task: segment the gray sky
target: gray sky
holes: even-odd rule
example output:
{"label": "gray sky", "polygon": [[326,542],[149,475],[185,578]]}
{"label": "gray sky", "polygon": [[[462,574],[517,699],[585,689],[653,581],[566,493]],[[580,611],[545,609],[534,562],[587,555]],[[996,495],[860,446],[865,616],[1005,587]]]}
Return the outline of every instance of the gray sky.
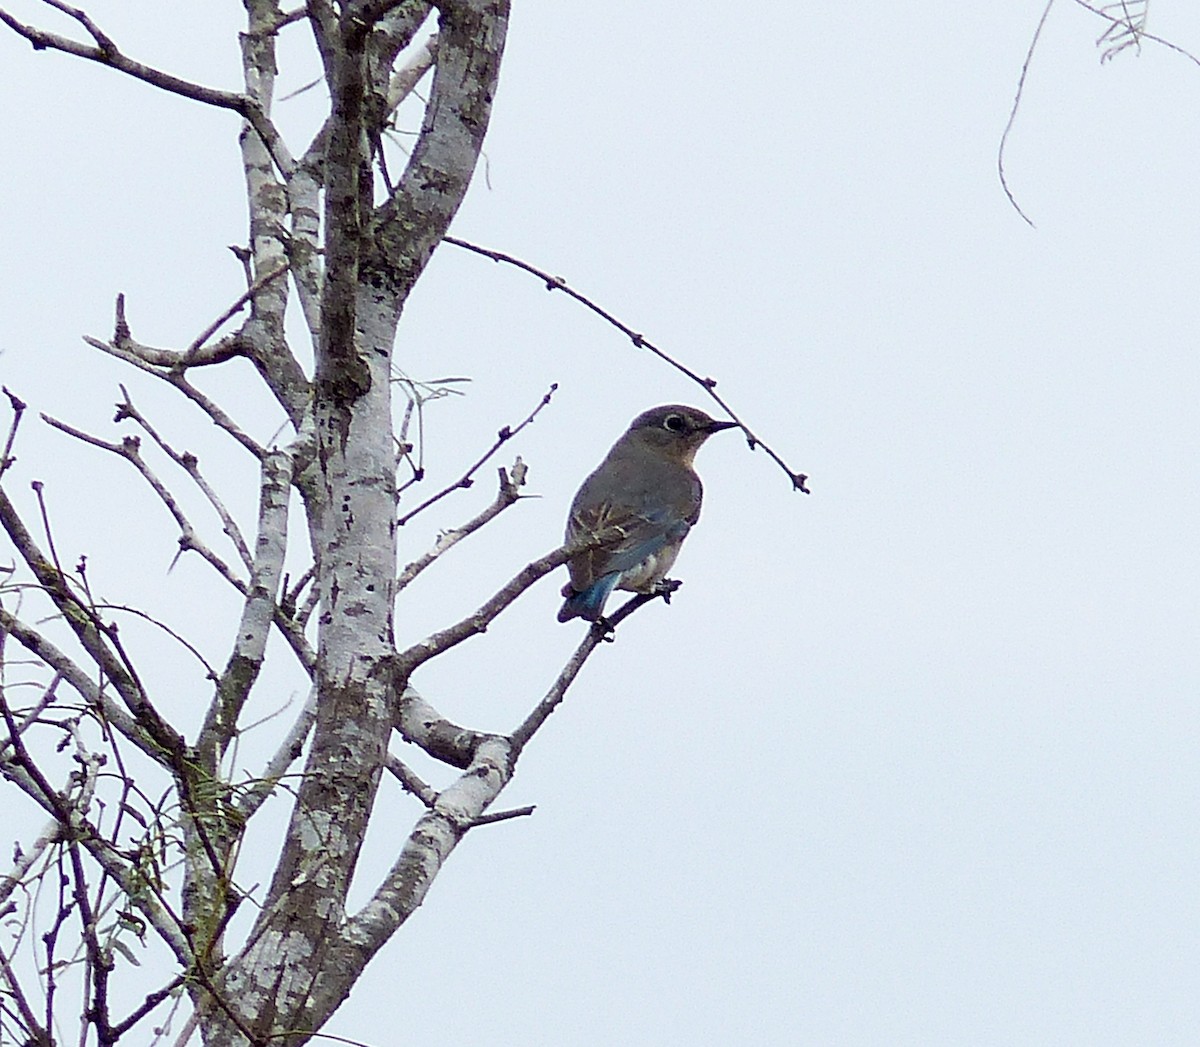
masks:
{"label": "gray sky", "polygon": [[[474,832],[326,1031],[378,1044],[611,1045],[1190,1045],[1200,1041],[1200,843],[1197,451],[1200,67],[1154,44],[1099,66],[1099,20],[1065,0],[1051,11],[1008,149],[1008,179],[1037,230],[1016,215],[996,181],[995,152],[1041,3],[986,4],[715,5],[517,3],[487,150],[488,182],[479,177],[452,231],[554,271],[699,371],[711,375],[748,424],[810,478],[811,498],[731,434],[700,452],[706,508],[674,572],[686,582],[673,604],[643,609],[593,661],[524,758],[505,802],[538,804],[536,816]],[[140,341],[183,346],[242,289],[226,245],[245,241],[235,119],[0,35],[4,280],[0,284],[0,379],[37,408],[104,432],[122,379],[183,445],[209,439],[194,414],[86,349],[80,334],[108,335],[119,290]],[[397,618],[402,643],[472,608],[529,559],[557,545],[572,492],[636,413],[661,401],[705,402],[700,391],[573,304],[519,273],[443,247],[407,307],[396,359],[413,376],[470,375],[469,395],[430,406],[428,467],[444,483],[558,380],[558,396],[518,444],[536,493],[413,587]],[[175,539],[163,513],[120,467],[31,423],[22,437],[20,480],[44,478],[65,557],[85,552],[106,595],[151,602],[219,657],[233,625],[230,601],[195,562],[168,569]],[[513,727],[552,681],[583,626],[554,622],[559,580],[543,582],[485,636],[423,670],[416,683],[448,716],[487,730]],[[209,84],[237,87],[236,6],[106,1],[88,9],[130,54]],[[492,498],[489,480],[402,531],[404,561]],[[387,788],[392,809],[372,835],[366,875],[383,867],[417,813]],[[1191,4],[1158,3],[1152,31],[1200,51],[1200,17]],[[244,486],[233,502],[252,523],[252,473],[214,440],[208,469]],[[312,91],[278,110],[298,147],[323,100]],[[317,75],[299,29],[294,64],[282,66],[281,94]],[[251,412],[250,375],[240,371],[206,386]],[[36,3],[9,7],[51,25]]]}

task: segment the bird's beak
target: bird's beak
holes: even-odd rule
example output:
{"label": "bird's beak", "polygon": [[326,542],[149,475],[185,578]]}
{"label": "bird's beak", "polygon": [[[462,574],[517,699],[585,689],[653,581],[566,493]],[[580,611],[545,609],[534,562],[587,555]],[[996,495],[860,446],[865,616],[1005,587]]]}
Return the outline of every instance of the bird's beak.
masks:
{"label": "bird's beak", "polygon": [[731,428],[735,428],[739,427],[739,423],[731,421],[712,420],[705,429],[710,434]]}

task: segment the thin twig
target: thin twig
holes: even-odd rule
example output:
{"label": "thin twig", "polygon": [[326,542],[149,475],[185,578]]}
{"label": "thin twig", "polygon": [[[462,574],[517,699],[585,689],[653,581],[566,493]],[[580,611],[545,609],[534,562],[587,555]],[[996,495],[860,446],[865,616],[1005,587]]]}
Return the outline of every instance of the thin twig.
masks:
{"label": "thin twig", "polygon": [[[62,673],[55,673],[50,683],[46,686],[37,702],[22,715],[16,729],[19,735],[25,732],[55,700],[57,686],[63,678]],[[0,625],[0,664],[6,663],[2,646],[9,632]],[[0,739],[0,760],[5,759],[5,751],[10,743],[6,740]],[[0,888],[0,903],[6,897],[6,893]]]}
{"label": "thin twig", "polygon": [[161,988],[148,994],[140,1005],[131,1012],[126,1018],[110,1027],[114,1042],[131,1029],[177,989],[186,982],[188,975],[182,974],[177,976]]}
{"label": "thin twig", "polygon": [[593,625],[588,631],[545,696],[510,736],[515,760],[535,733],[558,706],[589,656],[602,643],[611,640],[615,629],[618,624],[641,607],[658,598],[658,594],[637,594],[605,619]]}
{"label": "thin twig", "polygon": [[16,460],[10,457],[20,423],[27,404],[14,394],[7,387],[3,387],[3,392],[8,398],[13,411],[13,417],[5,443],[4,450],[0,454],[0,477]]}
{"label": "thin twig", "polygon": [[20,644],[60,675],[80,696],[88,708],[94,710],[105,723],[113,726],[146,753],[161,763],[164,754],[145,733],[139,729],[135,720],[102,691],[82,669],[56,646],[39,633],[0,607],[0,631],[13,636]]}
{"label": "thin twig", "polygon": [[174,640],[194,657],[204,669],[207,678],[215,679],[217,675],[216,671],[196,646],[185,637],[169,626],[149,613],[138,608],[127,605],[99,602],[94,605],[97,610],[103,610],[111,612],[122,612],[136,617],[156,627]]}
{"label": "thin twig", "polygon": [[532,816],[536,809],[535,804],[499,812],[482,814],[473,819],[467,828],[473,828],[484,825],[496,823],[520,817]]}
{"label": "thin twig", "polygon": [[125,400],[117,406],[114,422],[129,418],[142,428],[155,442],[163,452],[185,471],[205,496],[222,522],[224,533],[230,538],[247,569],[253,567],[253,559],[239,527],[219,496],[200,472],[198,457],[188,452],[179,453],[166,442],[134,405],[125,384],[119,386]]}
{"label": "thin twig", "polygon": [[615,327],[630,339],[635,348],[646,349],[702,387],[706,392],[742,430],[752,451],[759,447],[782,468],[788,476],[794,490],[810,493],[806,485],[807,475],[793,470],[772,448],[753,433],[722,396],[715,391],[717,380],[711,377],[703,377],[670,355],[590,299],[567,284],[563,278],[554,276],[514,256],[487,248],[450,236],[444,236],[443,241],[496,261],[509,264],[540,279],[548,291],[560,290]]}
{"label": "thin twig", "polygon": [[217,426],[223,429],[255,457],[261,459],[265,453],[262,447],[250,437],[229,417],[227,413],[191,384],[181,372],[165,371],[141,358],[130,345],[121,346],[114,343],[107,343],[86,335],[83,340],[93,347],[159,378],[176,388],[208,415]]}
{"label": "thin twig", "polygon": [[427,568],[459,542],[485,525],[521,498],[520,489],[524,484],[527,468],[519,455],[512,466],[511,474],[503,466],[499,470],[499,489],[496,499],[479,514],[459,527],[444,532],[438,539],[433,548],[406,566],[398,577],[396,591],[402,590]]}
{"label": "thin twig", "polygon": [[271,794],[290,766],[299,758],[308,735],[316,719],[317,702],[315,688],[309,692],[305,703],[296,719],[259,778],[245,790],[234,805],[244,820],[248,820]]}
{"label": "thin twig", "polygon": [[557,383],[553,383],[532,412],[516,427],[504,426],[498,432],[496,440],[493,444],[467,471],[460,479],[426,500],[410,512],[399,518],[397,522],[398,526],[403,526],[421,512],[455,490],[468,488],[474,484],[473,476],[502,446],[534,421],[539,413],[548,405],[558,387]]}
{"label": "thin twig", "polygon": [[1005,194],[1010,203],[1023,220],[1032,228],[1036,228],[1034,223],[1018,203],[1008,183],[1004,163],[1005,152],[1008,139],[1016,120],[1018,110],[1023,97],[1026,80],[1032,59],[1048,17],[1055,0],[1047,0],[1024,59],[1018,81],[1016,92],[1006,125],[1000,139],[997,157],[997,166],[1000,183]]}
{"label": "thin twig", "polygon": [[[1188,50],[1163,38],[1141,31],[1138,35],[1138,39],[1156,43],[1186,58],[1193,63],[1200,66],[1200,58]],[[1118,17],[1104,9],[1097,8],[1085,0],[1074,0],[1078,5],[1116,25],[1124,24],[1125,19]]]}
{"label": "thin twig", "polygon": [[35,50],[57,50],[105,65],[171,93],[219,108],[231,110],[242,116],[262,138],[274,162],[285,177],[294,169],[295,162],[278,132],[261,108],[244,95],[212,88],[190,82],[132,59],[122,53],[114,42],[101,31],[82,10],[70,7],[59,0],[46,0],[54,7],[78,21],[95,41],[93,46],[22,23],[6,11],[0,8],[0,20],[29,42]]}
{"label": "thin twig", "polygon": [[385,759],[385,767],[399,783],[403,789],[421,801],[425,807],[432,810],[437,802],[438,794],[436,790],[422,779],[398,757],[391,753],[387,753]]}
{"label": "thin twig", "polygon": [[219,362],[214,359],[200,360],[200,350],[219,328],[253,299],[256,294],[268,284],[288,272],[290,266],[286,263],[260,277],[198,335],[183,353],[179,365],[185,368],[201,362]]}
{"label": "thin twig", "polygon": [[[1122,8],[1120,16],[1105,8],[1099,8],[1084,0],[1074,0],[1077,5],[1109,22],[1109,26],[1097,41],[1097,46],[1114,38],[1114,32],[1126,33],[1126,38],[1115,43],[1101,54],[1101,63],[1106,62],[1126,47],[1135,44],[1140,48],[1141,40],[1154,42],[1186,58],[1200,67],[1200,57],[1172,42],[1144,31],[1145,12],[1137,26],[1125,3],[1109,6]],[[1007,143],[1016,120],[1031,62],[1055,0],[1047,0],[1029,45],[1022,66],[1014,99],[1005,128],[1001,136],[997,154],[997,169],[1002,188],[1010,203],[1024,221],[1034,228],[1034,223],[1018,203],[1008,183],[1004,161]]]}
{"label": "thin twig", "polygon": [[41,417],[51,426],[86,443],[108,451],[129,461],[144,478],[175,520],[180,532],[178,543],[181,551],[195,551],[243,596],[247,590],[247,583],[236,576],[230,566],[198,537],[197,532],[173,495],[140,455],[140,440],[135,436],[127,436],[118,443],[102,439],[43,413]]}
{"label": "thin twig", "polygon": [[9,958],[0,946],[0,969],[7,987],[7,993],[14,1001],[28,1037],[28,1043],[33,1047],[53,1047],[53,1041],[44,1027],[38,1022],[20,985],[12,968]]}

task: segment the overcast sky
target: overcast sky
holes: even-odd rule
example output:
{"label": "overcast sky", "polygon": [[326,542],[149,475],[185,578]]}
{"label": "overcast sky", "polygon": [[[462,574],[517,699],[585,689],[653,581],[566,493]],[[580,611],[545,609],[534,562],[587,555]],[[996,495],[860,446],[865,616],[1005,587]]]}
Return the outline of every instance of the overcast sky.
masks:
{"label": "overcast sky", "polygon": [[[706,506],[674,573],[686,582],[673,602],[641,610],[595,658],[523,759],[504,804],[537,804],[536,815],[473,833],[326,1031],[376,1044],[611,1045],[1192,1045],[1200,1041],[1200,715],[1197,279],[1200,268],[1200,66],[1154,43],[1099,65],[1100,20],[1067,0],[1051,10],[1009,144],[1006,172],[1033,230],[1003,197],[995,157],[1041,0],[1002,4],[592,4],[516,2],[486,160],[452,231],[555,272],[705,375],[760,435],[810,478],[811,497],[732,433],[715,437],[699,456]],[[34,406],[106,435],[121,380],[183,445],[207,439],[201,419],[85,347],[80,335],[108,336],[118,290],[140,341],[182,347],[242,289],[228,245],[246,240],[235,119],[0,34],[0,230],[7,258],[0,288],[0,379]],[[445,483],[558,381],[555,401],[517,443],[540,499],[520,504],[414,586],[397,619],[403,643],[472,608],[529,559],[556,546],[573,491],[637,412],[660,402],[705,403],[702,392],[578,307],[516,271],[443,246],[411,299],[397,342],[397,364],[416,378],[468,375],[467,395],[429,406],[427,465]],[[232,602],[187,560],[168,573],[175,538],[162,511],[121,467],[29,420],[12,489],[43,478],[65,559],[85,553],[107,597],[154,602],[219,660],[233,629]],[[547,688],[584,627],[555,622],[559,578],[542,582],[488,634],[424,669],[414,682],[448,716],[482,729],[511,729]],[[98,1],[87,9],[131,55],[217,87],[238,88],[237,5]],[[403,562],[492,498],[490,479],[401,531]],[[367,868],[381,869],[416,819],[416,808],[385,787],[389,810],[372,834]],[[253,471],[217,440],[207,465],[252,525]],[[1151,11],[1153,32],[1200,51],[1195,5],[1162,0]],[[284,95],[318,75],[303,28],[292,29],[278,85]],[[314,90],[278,107],[298,149],[324,99]],[[249,369],[206,386],[252,412]],[[50,26],[49,11],[28,1],[6,8]],[[264,440],[278,421],[246,415]],[[299,684],[281,673],[278,703]]]}

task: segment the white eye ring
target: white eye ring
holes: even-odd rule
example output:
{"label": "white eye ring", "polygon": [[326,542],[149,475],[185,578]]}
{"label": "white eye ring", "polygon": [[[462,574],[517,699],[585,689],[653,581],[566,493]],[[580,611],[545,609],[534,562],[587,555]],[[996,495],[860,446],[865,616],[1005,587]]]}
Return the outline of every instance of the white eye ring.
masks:
{"label": "white eye ring", "polygon": [[667,430],[678,433],[686,430],[686,421],[683,416],[676,414],[670,414],[664,420],[663,425]]}

